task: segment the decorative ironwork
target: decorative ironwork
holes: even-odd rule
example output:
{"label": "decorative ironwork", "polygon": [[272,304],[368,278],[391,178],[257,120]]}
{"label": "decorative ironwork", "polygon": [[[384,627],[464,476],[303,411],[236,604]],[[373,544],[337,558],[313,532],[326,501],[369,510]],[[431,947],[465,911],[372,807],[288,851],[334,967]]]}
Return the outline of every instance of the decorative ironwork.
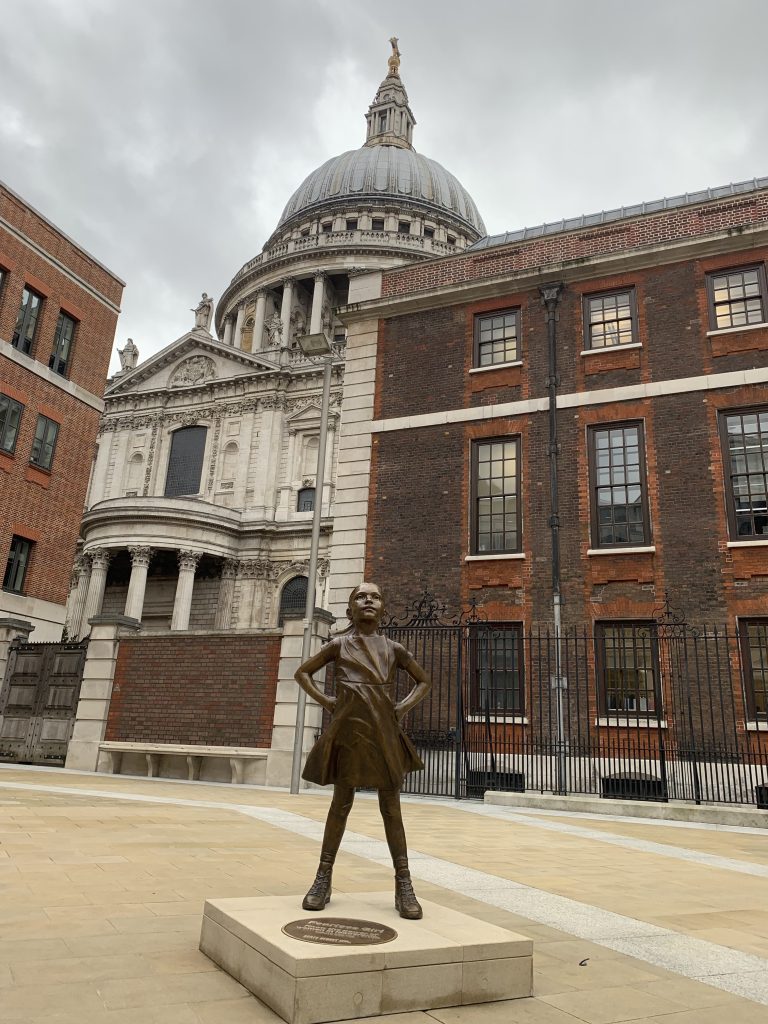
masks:
{"label": "decorative ironwork", "polygon": [[653,617],[655,625],[656,635],[660,638],[671,638],[682,639],[688,636],[696,637],[702,632],[697,628],[689,625],[684,615],[676,612],[670,602],[669,593],[665,590],[662,603],[653,609]]}
{"label": "decorative ironwork", "polygon": [[444,603],[440,603],[435,596],[425,588],[421,595],[406,605],[401,616],[391,615],[382,622],[382,628],[398,627],[429,626],[445,626],[451,624],[443,619],[447,612],[447,607]]}
{"label": "decorative ironwork", "polygon": [[425,588],[419,596],[405,605],[401,615],[391,615],[382,622],[382,629],[393,628],[462,626],[487,621],[487,615],[478,605],[474,595],[468,608],[451,615],[448,606],[445,602],[440,602],[434,594]]}

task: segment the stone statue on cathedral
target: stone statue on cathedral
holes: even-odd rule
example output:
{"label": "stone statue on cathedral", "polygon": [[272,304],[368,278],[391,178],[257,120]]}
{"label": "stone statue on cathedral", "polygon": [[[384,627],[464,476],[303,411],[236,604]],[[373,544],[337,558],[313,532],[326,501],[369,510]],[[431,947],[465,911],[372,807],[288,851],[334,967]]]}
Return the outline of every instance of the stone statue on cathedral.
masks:
{"label": "stone statue on cathedral", "polygon": [[389,41],[392,47],[392,53],[388,60],[388,76],[399,77],[400,56],[401,57],[398,45],[398,37],[391,37]]}
{"label": "stone statue on cathedral", "polygon": [[117,349],[120,360],[122,372],[126,372],[135,368],[137,364],[139,355],[139,350],[131,338],[128,338],[123,350]]}
{"label": "stone statue on cathedral", "polygon": [[210,333],[210,326],[213,314],[213,300],[203,291],[201,299],[197,307],[192,310],[195,315],[195,328],[204,330]]}

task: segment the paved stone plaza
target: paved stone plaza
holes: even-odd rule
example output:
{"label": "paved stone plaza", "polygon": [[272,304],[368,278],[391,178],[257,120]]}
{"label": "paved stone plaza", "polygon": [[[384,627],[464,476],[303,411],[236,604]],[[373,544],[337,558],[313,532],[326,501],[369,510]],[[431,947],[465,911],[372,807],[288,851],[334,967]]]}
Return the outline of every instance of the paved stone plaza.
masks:
{"label": "paved stone plaza", "polygon": [[[0,1020],[57,1024],[277,1024],[280,1019],[197,951],[204,898],[304,893],[313,876],[329,797],[325,792],[292,797],[281,791],[0,766]],[[634,1021],[673,1024],[750,1024],[768,1020],[768,832],[759,829],[656,822],[413,799],[404,808],[418,895],[512,929],[534,940],[534,998],[474,1008],[454,1008],[365,1019],[400,1024],[562,1024]],[[360,796],[335,870],[335,890],[350,893],[390,889],[392,882],[376,801]]]}

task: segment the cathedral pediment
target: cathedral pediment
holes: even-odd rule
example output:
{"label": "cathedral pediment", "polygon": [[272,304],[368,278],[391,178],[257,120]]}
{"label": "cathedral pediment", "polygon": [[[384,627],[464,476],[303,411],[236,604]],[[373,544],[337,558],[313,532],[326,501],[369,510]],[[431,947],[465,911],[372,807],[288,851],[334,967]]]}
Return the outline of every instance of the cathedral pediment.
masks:
{"label": "cathedral pediment", "polygon": [[117,375],[107,387],[105,397],[114,397],[139,392],[146,392],[169,389],[174,391],[204,385],[215,380],[230,380],[260,372],[278,372],[280,367],[276,362],[257,353],[246,352],[216,340],[205,330],[196,329],[189,332],[133,369]]}
{"label": "cathedral pediment", "polygon": [[[290,433],[306,431],[315,431],[319,429],[321,416],[321,406],[319,401],[312,398],[302,400],[298,399],[294,407],[294,411],[286,417],[286,425]],[[329,422],[334,423],[339,417],[339,413],[332,408],[329,412]]]}

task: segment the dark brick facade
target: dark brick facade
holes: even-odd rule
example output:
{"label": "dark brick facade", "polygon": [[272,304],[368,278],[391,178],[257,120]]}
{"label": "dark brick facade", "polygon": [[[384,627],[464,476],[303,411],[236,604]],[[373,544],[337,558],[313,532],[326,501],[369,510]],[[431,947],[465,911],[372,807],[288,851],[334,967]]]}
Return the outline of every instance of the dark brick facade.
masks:
{"label": "dark brick facade", "polygon": [[[666,593],[691,622],[733,623],[738,615],[768,615],[768,545],[729,546],[725,490],[717,411],[768,404],[768,383],[740,384],[654,395],[655,384],[768,366],[768,326],[711,335],[706,275],[713,270],[766,263],[768,247],[716,253],[712,242],[703,257],[676,260],[670,248],[659,248],[657,265],[601,275],[599,266],[585,266],[581,277],[569,277],[557,310],[559,478],[564,625],[590,625],[601,619],[647,619]],[[543,624],[552,620],[548,415],[545,402],[518,415],[374,433],[366,570],[397,593],[414,597],[423,581],[442,599],[458,607],[475,597],[491,618]],[[539,241],[386,272],[383,296],[406,295],[406,288],[443,287],[432,308],[388,317],[380,322],[375,411],[381,420],[546,398],[548,370],[547,326],[538,286],[516,284],[515,270],[523,265],[523,250],[538,254],[540,284],[558,278],[545,263],[576,253],[572,234]],[[643,421],[651,534],[648,552],[592,554],[587,435],[590,426],[630,420]],[[519,435],[522,454],[522,558],[470,560],[470,446],[473,439]],[[611,251],[706,234],[733,216],[751,224],[768,223],[768,196],[762,191],[749,199],[634,221],[607,234]],[[584,295],[623,288],[636,290],[638,346],[586,353],[583,307]],[[520,365],[472,373],[474,316],[511,307],[520,309]],[[479,302],[461,302],[461,286],[486,274],[490,260],[495,274],[507,271],[494,296]],[[585,259],[607,251],[595,231],[581,252]],[[618,389],[651,385],[651,394],[628,397]]]}
{"label": "dark brick facade", "polygon": [[411,294],[447,285],[511,275],[570,261],[580,261],[613,255],[632,249],[650,248],[681,240],[699,238],[723,231],[741,231],[747,226],[764,224],[768,218],[768,192],[760,191],[747,196],[736,197],[662,212],[655,216],[645,215],[604,226],[561,232],[507,245],[474,251],[460,256],[428,261],[390,271],[384,275],[382,293],[385,297]]}
{"label": "dark brick facade", "polygon": [[[0,453],[0,566],[3,570],[14,533],[35,542],[24,585],[24,595],[62,605],[66,600],[100,415],[98,408],[79,399],[74,384],[98,401],[104,392],[123,283],[10,191],[0,186],[0,267],[4,277],[0,293],[0,340],[10,345],[25,285],[44,297],[31,353],[14,359],[0,352],[0,391],[25,406],[13,454]],[[76,319],[76,329],[65,377],[54,376],[47,368],[60,311]],[[60,424],[50,473],[29,465],[37,420],[40,413]]]}
{"label": "dark brick facade", "polygon": [[270,747],[281,635],[215,635],[196,636],[187,634],[124,639],[120,642],[106,735],[107,740],[229,746]]}

